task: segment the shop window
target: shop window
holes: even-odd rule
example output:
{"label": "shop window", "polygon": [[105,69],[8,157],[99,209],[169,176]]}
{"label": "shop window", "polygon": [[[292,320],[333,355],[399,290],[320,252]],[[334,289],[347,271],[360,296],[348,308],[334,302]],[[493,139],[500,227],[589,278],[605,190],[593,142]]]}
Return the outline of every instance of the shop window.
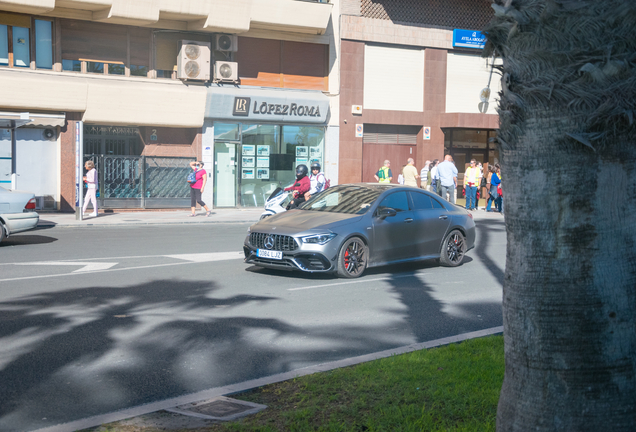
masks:
{"label": "shop window", "polygon": [[295,157],[295,164],[305,164],[309,167],[310,163],[317,162],[323,165],[324,135],[325,132],[323,127],[298,126],[283,126],[283,146],[281,153],[293,154]]}
{"label": "shop window", "polygon": [[214,131],[215,141],[240,141],[240,124],[236,124],[214,123]]}

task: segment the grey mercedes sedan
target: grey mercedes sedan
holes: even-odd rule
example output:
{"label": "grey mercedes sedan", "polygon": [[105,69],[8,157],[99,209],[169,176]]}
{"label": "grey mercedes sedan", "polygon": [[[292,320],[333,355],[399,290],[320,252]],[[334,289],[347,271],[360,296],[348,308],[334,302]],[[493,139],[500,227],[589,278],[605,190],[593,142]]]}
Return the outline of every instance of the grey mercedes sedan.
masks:
{"label": "grey mercedes sedan", "polygon": [[475,243],[475,225],[471,214],[459,206],[452,204],[429,192],[412,187],[389,184],[361,183],[335,186],[316,195],[296,209],[263,219],[249,228],[244,244],[245,263],[276,269],[297,270],[308,272],[337,272],[341,277],[353,278],[361,276],[367,267],[437,258],[442,265],[454,267],[462,264],[467,251],[473,248]]}

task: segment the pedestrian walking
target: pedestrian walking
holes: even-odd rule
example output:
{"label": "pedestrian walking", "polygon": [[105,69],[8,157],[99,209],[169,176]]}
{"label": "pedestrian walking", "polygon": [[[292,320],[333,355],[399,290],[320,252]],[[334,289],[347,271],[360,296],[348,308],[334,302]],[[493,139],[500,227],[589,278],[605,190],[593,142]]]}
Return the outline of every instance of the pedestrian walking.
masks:
{"label": "pedestrian walking", "polygon": [[495,205],[498,211],[503,214],[504,213],[503,206],[503,198],[502,181],[501,168],[499,164],[495,164],[496,173],[499,180],[500,181],[497,189],[498,193],[498,197],[495,201]]}
{"label": "pedestrian walking", "polygon": [[429,166],[429,172],[427,176],[430,191],[437,194],[441,196],[440,186],[439,183],[438,166],[439,162],[438,159],[434,159]]}
{"label": "pedestrian walking", "polygon": [[83,181],[87,184],[87,190],[83,207],[82,214],[86,217],[86,213],[89,202],[89,200],[92,204],[93,212],[89,215],[97,218],[98,212],[98,206],[97,202],[96,195],[98,188],[98,175],[93,161],[91,159],[85,163],[85,169],[89,172],[83,177]]}
{"label": "pedestrian walking", "polygon": [[417,179],[420,178],[418,171],[414,165],[414,158],[407,158],[407,165],[403,167],[404,186],[405,185],[414,187],[418,187],[417,183]]}
{"label": "pedestrian walking", "polygon": [[194,182],[190,183],[191,189],[190,188],[191,202],[191,212],[190,217],[196,216],[196,205],[197,203],[206,210],[206,217],[210,216],[211,212],[207,205],[203,202],[202,197],[207,180],[207,175],[206,170],[203,169],[204,163],[201,161],[192,161],[189,165],[194,171]]}
{"label": "pedestrian walking", "polygon": [[497,207],[496,201],[499,197],[498,189],[500,182],[498,175],[496,173],[496,168],[493,166],[489,166],[489,172],[487,180],[487,186],[489,190],[489,194],[486,209],[487,212],[492,212],[493,210],[491,209],[493,202]]}
{"label": "pedestrian walking", "polygon": [[421,171],[420,172],[420,181],[421,179],[420,187],[423,189],[427,189],[427,188],[430,183],[430,179],[428,175],[429,171],[429,166],[432,162],[430,160],[426,160],[425,164]]}
{"label": "pedestrian walking", "polygon": [[385,160],[383,166],[378,170],[374,176],[376,180],[380,183],[391,183],[392,177],[392,172],[390,168],[390,162],[389,160]]}
{"label": "pedestrian walking", "polygon": [[466,170],[464,176],[464,183],[466,203],[465,206],[466,210],[475,210],[478,206],[476,202],[477,193],[477,189],[480,185],[481,173],[477,165],[477,161],[471,158],[470,165]]}
{"label": "pedestrian walking", "polygon": [[454,204],[455,202],[455,192],[457,185],[457,179],[458,171],[454,163],[451,155],[446,155],[444,161],[437,166],[437,170],[441,187],[441,197]]}

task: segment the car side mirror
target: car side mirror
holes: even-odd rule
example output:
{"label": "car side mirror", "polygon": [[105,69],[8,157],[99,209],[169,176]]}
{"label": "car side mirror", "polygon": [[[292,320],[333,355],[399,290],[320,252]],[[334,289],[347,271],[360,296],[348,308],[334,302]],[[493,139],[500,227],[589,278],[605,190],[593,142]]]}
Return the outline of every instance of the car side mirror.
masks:
{"label": "car side mirror", "polygon": [[386,219],[384,218],[396,216],[397,212],[392,208],[382,208],[377,212],[377,216],[381,219]]}

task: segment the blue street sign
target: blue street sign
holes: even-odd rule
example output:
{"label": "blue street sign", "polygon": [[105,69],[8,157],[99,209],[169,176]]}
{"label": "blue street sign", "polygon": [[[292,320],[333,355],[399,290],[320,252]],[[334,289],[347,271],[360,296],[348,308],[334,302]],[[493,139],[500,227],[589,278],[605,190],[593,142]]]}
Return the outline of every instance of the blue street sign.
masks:
{"label": "blue street sign", "polygon": [[486,41],[486,36],[478,31],[473,30],[453,29],[453,47],[461,47],[468,48],[483,49]]}

